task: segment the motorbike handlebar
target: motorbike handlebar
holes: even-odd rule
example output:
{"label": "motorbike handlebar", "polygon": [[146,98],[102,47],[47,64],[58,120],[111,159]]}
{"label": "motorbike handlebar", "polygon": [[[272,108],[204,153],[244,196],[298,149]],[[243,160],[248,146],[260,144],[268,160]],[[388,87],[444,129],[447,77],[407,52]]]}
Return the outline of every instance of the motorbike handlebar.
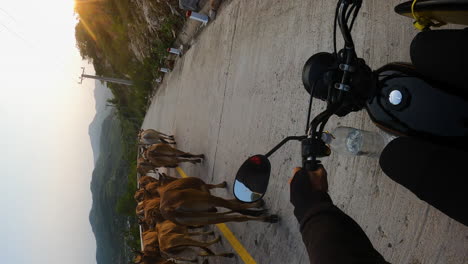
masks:
{"label": "motorbike handlebar", "polygon": [[[335,14],[335,22],[337,22],[343,37],[345,44],[342,56],[335,54],[338,60],[339,68],[343,73],[340,82],[335,84],[334,87],[329,87],[329,89],[338,89],[336,90],[329,91],[329,96],[332,92],[337,95],[333,101],[331,99],[331,95],[327,100],[328,105],[326,110],[314,118],[308,127],[307,136],[307,140],[314,142],[309,153],[304,153],[305,145],[307,145],[306,140],[303,141],[303,166],[315,170],[320,162],[316,157],[323,156],[322,149],[317,146],[322,145],[316,142],[323,142],[320,138],[324,128],[330,117],[338,111],[342,105],[344,93],[348,92],[351,89],[350,84],[354,66],[353,65],[357,58],[351,33],[352,28],[362,4],[362,0],[339,0]],[[351,22],[349,26],[349,20],[351,17]],[[335,24],[335,34],[336,32],[336,23]],[[313,95],[311,91],[311,98]]]}

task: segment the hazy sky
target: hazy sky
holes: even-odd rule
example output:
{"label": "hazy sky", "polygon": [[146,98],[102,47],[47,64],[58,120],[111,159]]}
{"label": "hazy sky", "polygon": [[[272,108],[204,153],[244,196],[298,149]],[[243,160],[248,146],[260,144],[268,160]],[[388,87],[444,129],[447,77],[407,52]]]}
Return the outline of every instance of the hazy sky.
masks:
{"label": "hazy sky", "polygon": [[[0,0],[0,166],[1,170],[0,197],[0,263],[78,263],[95,263],[95,241],[88,218],[91,205],[90,180],[94,165],[88,130],[88,126],[95,114],[93,93],[94,81],[88,80],[81,85],[77,84],[81,66],[87,64],[82,62],[75,44],[74,33],[75,17],[73,11],[73,0]],[[92,66],[87,66],[87,73],[93,73]]]}

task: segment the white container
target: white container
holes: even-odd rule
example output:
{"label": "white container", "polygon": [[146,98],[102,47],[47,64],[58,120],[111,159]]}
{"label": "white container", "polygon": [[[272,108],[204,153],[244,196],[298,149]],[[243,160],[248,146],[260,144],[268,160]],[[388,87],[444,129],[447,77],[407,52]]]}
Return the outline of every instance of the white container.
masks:
{"label": "white container", "polygon": [[179,55],[179,56],[181,55],[181,51],[179,49],[173,48],[168,48],[167,51],[172,54]]}
{"label": "white container", "polygon": [[206,15],[199,13],[191,11],[187,11],[186,16],[188,18],[201,22],[206,25],[209,21],[209,17]]}
{"label": "white container", "polygon": [[160,68],[160,72],[169,73],[170,71],[170,69],[166,68]]}

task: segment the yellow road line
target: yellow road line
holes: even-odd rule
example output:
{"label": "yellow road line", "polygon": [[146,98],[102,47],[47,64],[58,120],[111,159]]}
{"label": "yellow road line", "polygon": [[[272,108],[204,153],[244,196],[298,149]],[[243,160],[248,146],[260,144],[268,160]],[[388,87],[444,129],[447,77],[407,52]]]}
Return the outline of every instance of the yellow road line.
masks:
{"label": "yellow road line", "polygon": [[234,235],[230,229],[224,224],[222,223],[223,224],[218,224],[216,225],[218,228],[229,242],[233,248],[238,254],[244,262],[244,263],[249,264],[256,264],[256,262],[240,242]]}
{"label": "yellow road line", "polygon": [[182,176],[180,177],[187,178],[188,177],[185,173],[180,167],[176,167],[177,172]]}
{"label": "yellow road line", "polygon": [[[248,252],[245,248],[240,242],[234,235],[230,229],[224,224],[216,224],[216,225],[221,232],[231,245],[233,248],[244,262],[246,264],[256,264],[256,262],[253,258]],[[175,168],[179,174],[184,178],[188,177],[184,171],[179,167]]]}

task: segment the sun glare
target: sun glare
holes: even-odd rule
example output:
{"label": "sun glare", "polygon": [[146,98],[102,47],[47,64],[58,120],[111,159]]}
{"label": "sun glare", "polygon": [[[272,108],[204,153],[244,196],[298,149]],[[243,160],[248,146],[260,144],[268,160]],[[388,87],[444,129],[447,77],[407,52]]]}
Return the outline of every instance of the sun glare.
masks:
{"label": "sun glare", "polygon": [[89,26],[88,25],[88,24],[85,19],[84,20],[82,17],[81,22],[85,28],[86,30],[90,35],[94,41],[97,41],[97,37],[96,36]]}

